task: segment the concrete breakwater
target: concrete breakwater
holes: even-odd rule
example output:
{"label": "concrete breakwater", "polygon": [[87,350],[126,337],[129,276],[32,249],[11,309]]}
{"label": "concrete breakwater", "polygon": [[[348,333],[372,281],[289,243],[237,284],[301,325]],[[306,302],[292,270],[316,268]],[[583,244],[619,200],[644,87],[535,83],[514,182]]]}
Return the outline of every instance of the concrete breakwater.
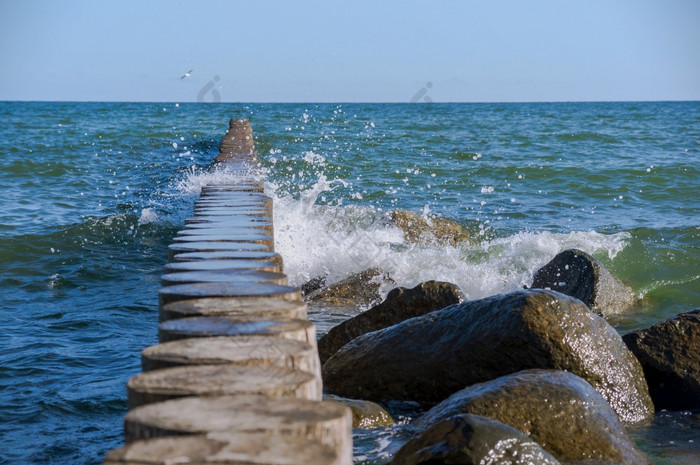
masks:
{"label": "concrete breakwater", "polygon": [[170,262],[166,267],[159,296],[160,307],[159,344],[142,350],[142,373],[131,378],[127,384],[129,411],[124,422],[125,446],[110,452],[104,460],[105,465],[128,464],[216,463],[221,464],[328,464],[347,465],[352,463],[351,410],[337,403],[321,400],[322,386],[315,328],[306,318],[306,307],[298,288],[288,286],[281,256],[274,251],[274,230],[271,198],[265,195],[261,176],[256,168],[257,162],[251,125],[246,119],[232,119],[214,163],[235,174],[236,184],[204,186],[191,216],[168,249]]}

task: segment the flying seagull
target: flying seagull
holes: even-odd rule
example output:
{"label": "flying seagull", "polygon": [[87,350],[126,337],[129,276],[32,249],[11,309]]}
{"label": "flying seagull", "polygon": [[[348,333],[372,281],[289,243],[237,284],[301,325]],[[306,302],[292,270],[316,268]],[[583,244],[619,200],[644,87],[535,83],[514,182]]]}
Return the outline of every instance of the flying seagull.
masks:
{"label": "flying seagull", "polygon": [[181,75],[181,79],[184,79],[190,77],[191,73],[192,73],[193,69],[190,69],[190,70],[186,72],[182,77]]}

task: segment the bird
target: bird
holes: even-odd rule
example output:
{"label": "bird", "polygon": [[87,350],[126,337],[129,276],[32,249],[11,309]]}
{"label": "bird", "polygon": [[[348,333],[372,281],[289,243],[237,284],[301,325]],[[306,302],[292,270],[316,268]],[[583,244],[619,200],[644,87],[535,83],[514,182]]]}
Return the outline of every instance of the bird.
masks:
{"label": "bird", "polygon": [[192,73],[193,69],[191,69],[188,71],[183,75],[182,75],[180,79],[184,79],[188,77],[190,77],[191,73]]}

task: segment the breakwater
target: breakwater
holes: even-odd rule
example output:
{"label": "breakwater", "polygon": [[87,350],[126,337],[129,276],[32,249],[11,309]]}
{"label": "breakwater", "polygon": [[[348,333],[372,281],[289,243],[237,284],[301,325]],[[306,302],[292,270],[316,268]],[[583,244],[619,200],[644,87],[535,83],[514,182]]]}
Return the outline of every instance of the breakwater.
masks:
{"label": "breakwater", "polygon": [[[211,166],[231,116],[247,117],[253,123],[258,160],[265,172],[265,195],[275,198],[275,251],[284,257],[284,272],[295,286],[321,275],[331,284],[365,268],[378,267],[390,273],[398,286],[411,288],[430,279],[456,283],[472,300],[529,286],[533,274],[563,249],[577,248],[595,256],[640,297],[635,309],[612,323],[623,335],[698,306],[700,293],[697,215],[699,200],[687,195],[698,186],[697,145],[700,104],[693,102],[518,104],[261,104],[1,102],[0,107],[3,140],[2,175],[3,217],[0,244],[4,347],[1,362],[0,462],[23,464],[49,463],[94,465],[102,462],[108,451],[122,446],[127,379],[140,371],[140,349],[157,343],[158,294],[170,244],[189,216],[204,184],[236,184]],[[411,245],[385,221],[372,222],[373,215],[395,209],[422,213],[427,205],[432,213],[457,220],[483,241],[475,248]],[[632,431],[638,444],[657,461],[677,464],[677,453],[698,452],[698,417],[668,410],[657,413],[653,428]],[[380,464],[401,438],[399,428],[354,430],[354,460]],[[309,304],[309,316],[320,336],[357,312],[329,312]]]}
{"label": "breakwater", "polygon": [[160,313],[159,344],[142,350],[142,373],[131,378],[127,384],[129,412],[124,419],[125,446],[109,452],[104,461],[105,465],[181,463],[331,464],[344,465],[352,463],[351,410],[334,402],[321,400],[322,385],[315,327],[306,319],[307,309],[298,288],[288,286],[281,256],[275,252],[272,198],[265,195],[262,176],[257,169],[257,155],[250,123],[244,119],[232,119],[214,163],[234,176],[236,183],[204,186],[191,216],[169,247],[169,263],[165,268],[159,298]]}

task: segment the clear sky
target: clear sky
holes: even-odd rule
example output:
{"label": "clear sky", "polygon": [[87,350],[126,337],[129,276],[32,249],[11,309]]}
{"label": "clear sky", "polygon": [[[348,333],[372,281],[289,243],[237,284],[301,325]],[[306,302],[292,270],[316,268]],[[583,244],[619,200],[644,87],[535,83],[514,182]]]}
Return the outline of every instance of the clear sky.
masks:
{"label": "clear sky", "polygon": [[[700,0],[601,0],[381,1],[288,1],[40,0],[0,0],[0,100],[151,101],[181,102],[218,99],[229,102],[407,102],[414,98],[439,102],[524,101],[700,100]],[[191,76],[180,79],[191,68]]]}

